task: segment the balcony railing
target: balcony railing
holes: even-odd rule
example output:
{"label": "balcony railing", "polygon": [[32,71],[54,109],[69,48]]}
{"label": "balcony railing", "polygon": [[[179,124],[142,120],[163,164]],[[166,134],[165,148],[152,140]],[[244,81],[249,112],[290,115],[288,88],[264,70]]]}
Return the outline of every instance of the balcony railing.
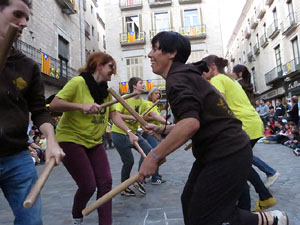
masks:
{"label": "balcony railing", "polygon": [[[46,64],[45,62],[45,54],[41,51],[26,43],[20,40],[17,40],[16,44],[15,42],[15,47],[28,57],[35,61],[40,67],[43,75],[42,78],[47,81],[55,85],[61,86],[62,87],[68,80],[77,75],[77,74],[76,70],[68,66],[63,66],[60,60],[58,60],[50,56],[47,56],[47,57]],[[44,58],[44,62],[46,65],[42,66],[43,56]]]}
{"label": "balcony railing", "polygon": [[281,27],[282,33],[283,35],[287,35],[288,34],[292,31],[297,27],[297,20],[296,13],[292,12],[293,13],[290,13],[286,19],[281,23]]}
{"label": "balcony railing", "polygon": [[255,61],[255,59],[252,51],[250,51],[247,55],[248,62],[250,62],[250,63],[254,61]]}
{"label": "balcony railing", "polygon": [[120,42],[121,46],[135,45],[138,44],[145,44],[145,32],[129,32],[127,33],[121,33],[120,36]]}
{"label": "balcony railing", "polygon": [[268,6],[269,6],[275,1],[273,0],[266,0],[266,3],[264,3]]}
{"label": "balcony railing", "polygon": [[265,75],[265,79],[266,85],[269,85],[278,80],[281,78],[282,78],[283,74],[282,67],[280,66],[278,66],[276,67],[267,73]]}
{"label": "balcony railing", "polygon": [[258,19],[257,21],[256,16],[254,16],[251,18],[250,25],[251,29],[255,29],[258,25]]}
{"label": "balcony railing", "polygon": [[296,71],[300,70],[300,58],[296,58],[283,65],[283,74],[284,76],[289,75],[292,73],[296,72]]}
{"label": "balcony railing", "polygon": [[62,12],[68,15],[75,14],[77,13],[76,9],[74,7],[74,1],[76,0],[56,0],[58,4],[59,4],[62,9]]}
{"label": "balcony railing", "polygon": [[167,28],[166,29],[154,30],[150,30],[150,39],[153,39],[154,36],[160,32],[165,31],[175,31],[175,29],[171,28],[172,29]]}
{"label": "balcony railing", "polygon": [[192,26],[180,27],[179,29],[179,33],[180,33],[185,36],[186,36],[191,39],[205,39],[207,35],[206,30],[206,25],[199,25],[197,26]]}
{"label": "balcony railing", "polygon": [[262,19],[264,16],[266,12],[265,5],[263,1],[264,0],[261,0],[261,1],[258,6],[257,8],[257,12],[256,14],[258,19]]}
{"label": "balcony railing", "polygon": [[201,0],[179,0],[179,4],[183,4],[196,3],[200,3],[203,1]]}
{"label": "balcony railing", "polygon": [[261,47],[265,48],[268,44],[269,42],[268,41],[268,37],[267,39],[266,34],[263,34],[260,38],[260,43]]}
{"label": "balcony railing", "polygon": [[164,6],[170,6],[172,4],[172,0],[148,0],[149,6],[150,8]]}
{"label": "balcony railing", "polygon": [[137,9],[141,9],[143,6],[143,1],[141,0],[119,0],[119,5],[121,10]]}
{"label": "balcony railing", "polygon": [[250,29],[251,28],[247,27],[244,32],[244,35],[247,40],[251,37],[251,34]]}
{"label": "balcony railing", "polygon": [[254,52],[254,53],[256,56],[260,54],[260,50],[259,43],[256,43],[253,48]]}
{"label": "balcony railing", "polygon": [[278,22],[277,20],[275,21],[269,26],[267,30],[267,34],[268,38],[272,39],[272,40],[279,34],[280,30],[278,26]]}

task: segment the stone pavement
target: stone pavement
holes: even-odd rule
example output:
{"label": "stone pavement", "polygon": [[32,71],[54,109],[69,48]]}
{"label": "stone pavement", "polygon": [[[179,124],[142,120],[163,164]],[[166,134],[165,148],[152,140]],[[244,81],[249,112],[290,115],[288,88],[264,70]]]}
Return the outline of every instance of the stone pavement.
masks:
{"label": "stone pavement", "polygon": [[[183,225],[180,197],[188,173],[194,160],[190,151],[186,152],[180,149],[168,157],[166,162],[160,169],[160,173],[167,182],[160,185],[146,184],[147,195],[143,196],[137,192],[137,197],[126,197],[119,195],[113,199],[113,225]],[[284,210],[288,213],[290,220],[290,225],[300,225],[300,215],[299,211],[300,207],[300,157],[296,157],[289,148],[278,144],[257,144],[254,150],[255,154],[260,157],[272,167],[280,172],[280,176],[276,182],[270,187],[270,191],[278,201],[277,205],[271,209],[280,209]],[[76,189],[75,183],[62,165],[55,168],[42,191],[43,215],[44,225],[71,225],[71,210],[74,193]],[[107,151],[110,160],[114,186],[120,183],[120,174],[121,162],[118,154],[115,149]],[[0,225],[9,225],[13,224],[13,216],[5,199],[0,190]],[[94,212],[85,218],[85,225],[97,225],[97,213]],[[252,187],[251,193],[253,208],[258,197]],[[259,172],[263,180],[267,178],[263,173]],[[40,172],[44,166],[37,166],[37,170]],[[135,153],[136,162],[138,162],[138,154]],[[132,172],[137,172],[136,164]]]}

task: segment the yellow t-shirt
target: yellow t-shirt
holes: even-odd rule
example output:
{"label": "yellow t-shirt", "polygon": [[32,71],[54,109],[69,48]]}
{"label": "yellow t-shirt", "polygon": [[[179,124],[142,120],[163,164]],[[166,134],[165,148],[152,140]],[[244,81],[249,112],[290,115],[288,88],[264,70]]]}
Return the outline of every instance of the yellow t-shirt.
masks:
{"label": "yellow t-shirt", "polygon": [[[140,96],[137,100],[133,97],[126,100],[125,100],[137,113],[141,115],[142,113],[142,112],[146,111],[148,107],[148,103],[142,98]],[[136,133],[138,128],[139,128],[139,122],[134,122],[131,120],[125,120],[125,122],[129,129],[132,130],[133,133]],[[121,105],[123,104],[118,103],[116,108],[121,114],[128,115],[132,115]],[[125,132],[119,128],[114,124],[112,127],[112,131],[118,133],[127,135],[126,134],[126,132]]]}
{"label": "yellow t-shirt", "polygon": [[[60,120],[56,129],[56,137],[58,142],[72,142],[90,148],[102,143],[102,136],[104,135],[108,123],[109,113],[116,110],[114,105],[102,109],[98,114],[85,114],[80,110],[72,111],[63,113],[61,120]],[[72,78],[56,96],[66,101],[75,103],[92,104],[94,103],[94,99],[92,97],[83,77],[81,75],[76,77]],[[112,96],[109,94],[107,98],[104,99],[104,103],[112,100]]]}
{"label": "yellow t-shirt", "polygon": [[263,129],[264,129],[262,121],[260,117],[254,108],[251,104],[246,94],[240,84],[236,81],[223,74],[219,74],[210,80],[211,84],[217,88],[221,93],[225,94],[225,99],[228,105],[235,115],[242,123],[242,129],[247,133],[251,140],[259,138],[263,136]]}
{"label": "yellow t-shirt", "polygon": [[[153,107],[147,114],[151,113],[149,112],[154,112],[160,115],[160,112],[157,106],[157,105]],[[160,122],[156,121],[147,121],[150,123],[160,126],[161,124]],[[152,101],[147,101],[148,105],[148,109],[149,108],[154,104]]]}

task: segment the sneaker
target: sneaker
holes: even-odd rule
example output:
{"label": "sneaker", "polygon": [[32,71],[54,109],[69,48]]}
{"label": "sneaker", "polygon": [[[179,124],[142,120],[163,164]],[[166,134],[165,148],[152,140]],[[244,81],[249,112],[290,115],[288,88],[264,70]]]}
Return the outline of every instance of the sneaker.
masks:
{"label": "sneaker", "polygon": [[126,196],[136,196],[135,192],[133,190],[128,187],[128,188],[121,192],[121,195]]}
{"label": "sneaker", "polygon": [[300,149],[298,148],[294,149],[293,151],[296,156],[300,156]]}
{"label": "sneaker", "polygon": [[83,218],[75,218],[77,219],[73,218],[73,225],[83,225]]}
{"label": "sneaker", "polygon": [[268,140],[263,140],[264,145],[265,144],[269,144],[271,142]]}
{"label": "sneaker", "polygon": [[272,207],[276,205],[276,199],[273,197],[270,198],[266,200],[260,201],[262,200],[258,200],[256,206],[253,210],[253,211],[258,212],[263,211],[268,208]]}
{"label": "sneaker", "polygon": [[159,185],[166,182],[167,181],[160,178],[159,178],[155,180],[153,180],[152,179],[151,184],[155,185]]}
{"label": "sneaker", "polygon": [[265,186],[268,188],[277,180],[280,174],[279,172],[276,172],[274,175],[267,177],[267,182],[266,180]]}
{"label": "sneaker", "polygon": [[283,212],[284,211],[274,210],[276,211],[272,211],[268,212],[273,216],[273,224],[282,225],[289,225],[289,221],[287,213]]}
{"label": "sneaker", "polygon": [[146,195],[146,191],[142,183],[140,182],[135,182],[133,185],[138,191],[144,195]]}

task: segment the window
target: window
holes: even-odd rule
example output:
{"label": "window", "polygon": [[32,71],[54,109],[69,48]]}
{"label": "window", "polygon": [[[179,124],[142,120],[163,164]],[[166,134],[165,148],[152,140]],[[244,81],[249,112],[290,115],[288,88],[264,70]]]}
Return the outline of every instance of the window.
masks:
{"label": "window", "polygon": [[86,0],[83,0],[83,8],[85,12],[86,10]]}
{"label": "window", "polygon": [[243,60],[242,58],[244,64],[245,62],[246,64],[246,53],[247,52],[243,51],[243,56],[242,54]]}
{"label": "window", "polygon": [[288,10],[289,14],[292,13],[294,13],[293,5],[292,0],[291,0],[287,3],[288,7]]}
{"label": "window", "polygon": [[93,10],[94,12],[93,7],[93,6],[91,4],[91,14],[93,14]]}
{"label": "window", "polygon": [[257,48],[258,46],[259,48],[259,34],[257,32],[256,37]]}
{"label": "window", "polygon": [[298,37],[296,37],[290,42],[292,43],[293,55],[295,60],[295,64],[299,64],[300,57],[299,48],[298,41]]}
{"label": "window", "polygon": [[280,73],[282,72],[282,65],[281,58],[280,45],[279,45],[274,49],[275,51],[275,61],[276,59],[277,72]]}
{"label": "window", "polygon": [[168,12],[165,12],[161,13],[156,13],[154,14],[155,26],[155,30],[160,31],[168,30],[169,26],[169,17]]}
{"label": "window", "polygon": [[68,72],[67,67],[68,69],[69,53],[69,42],[63,38],[63,37],[59,35],[58,38],[59,38],[58,43],[58,57],[60,61],[60,67],[61,75],[66,78],[68,77]]}
{"label": "window", "polygon": [[106,49],[106,38],[104,34],[103,37],[103,48]]}
{"label": "window", "polygon": [[204,58],[205,55],[205,51],[204,50],[200,50],[198,51],[192,51],[187,61],[187,63],[191,63],[199,61],[203,58]]}
{"label": "window", "polygon": [[189,31],[191,27],[195,27],[199,26],[199,22],[198,11],[197,9],[193,9],[191,10],[184,10],[184,23],[185,31],[188,32],[189,32]]}
{"label": "window", "polygon": [[254,92],[257,92],[257,88],[256,77],[256,72],[254,67],[250,70],[252,71],[252,75],[251,79],[253,84],[254,90]]}
{"label": "window", "polygon": [[126,60],[127,76],[128,80],[132,77],[138,77],[142,79],[143,79],[143,57],[134,57],[130,58],[126,58]]}
{"label": "window", "polygon": [[139,33],[140,31],[139,16],[129,16],[125,18],[126,23],[126,27],[127,33],[134,33],[135,35],[135,39],[138,39]]}
{"label": "window", "polygon": [[94,36],[94,27],[92,25],[92,36]]}
{"label": "window", "polygon": [[273,11],[273,15],[274,27],[276,31],[278,28],[278,17],[276,8],[275,7]]}

